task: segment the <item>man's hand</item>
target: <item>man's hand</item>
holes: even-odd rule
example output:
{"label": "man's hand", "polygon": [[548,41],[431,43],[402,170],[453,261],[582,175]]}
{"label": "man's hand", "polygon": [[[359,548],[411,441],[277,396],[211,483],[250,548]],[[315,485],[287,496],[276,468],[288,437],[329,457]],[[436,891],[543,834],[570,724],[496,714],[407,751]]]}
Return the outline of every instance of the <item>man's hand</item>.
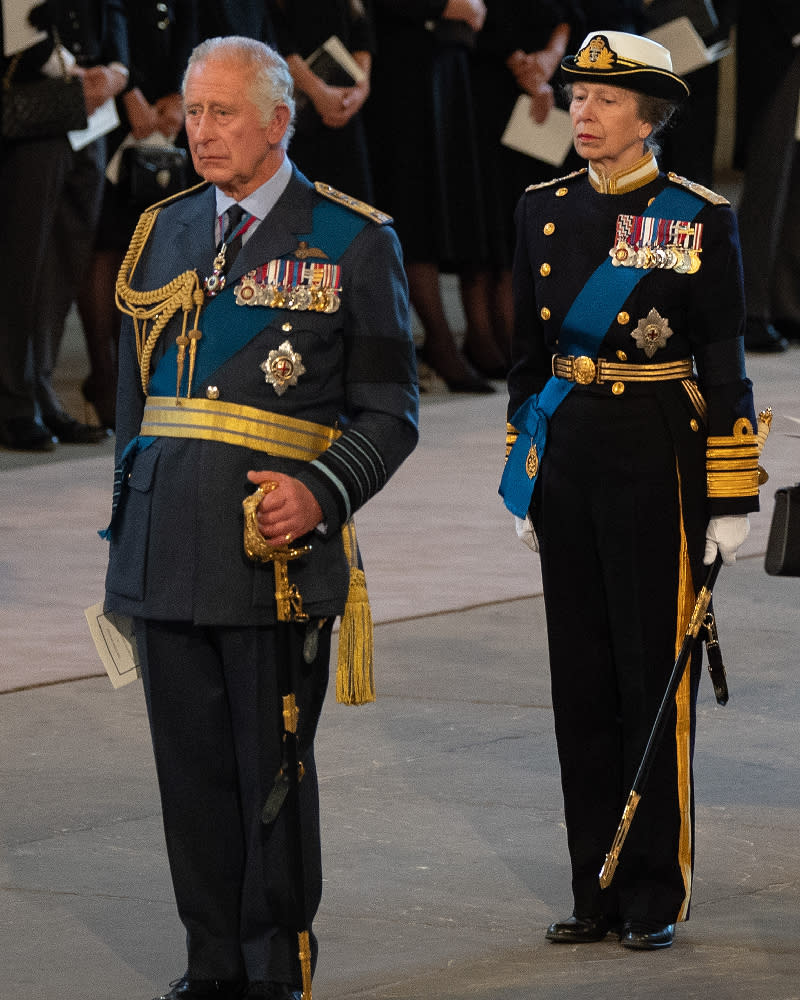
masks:
{"label": "man's hand", "polygon": [[258,508],[257,519],[259,530],[266,540],[273,546],[285,545],[310,532],[323,520],[322,510],[310,490],[298,480],[284,474],[265,470],[248,472],[248,480],[257,485],[269,481],[276,483],[276,488],[265,494]]}

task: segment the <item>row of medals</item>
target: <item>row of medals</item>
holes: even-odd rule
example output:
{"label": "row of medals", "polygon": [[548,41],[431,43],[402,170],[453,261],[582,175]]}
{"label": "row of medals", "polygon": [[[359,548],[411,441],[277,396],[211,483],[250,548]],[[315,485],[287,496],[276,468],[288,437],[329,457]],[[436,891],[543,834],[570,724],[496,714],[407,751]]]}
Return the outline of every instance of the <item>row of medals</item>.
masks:
{"label": "row of medals", "polygon": [[641,269],[670,269],[681,274],[695,274],[701,267],[700,250],[686,248],[676,245],[634,247],[621,238],[609,252],[614,266],[633,267]]}
{"label": "row of medals", "polygon": [[340,303],[339,290],[332,288],[322,288],[304,285],[294,286],[283,286],[259,283],[247,274],[235,288],[237,305],[264,306],[276,309],[303,310],[325,313],[334,313],[339,309]]}

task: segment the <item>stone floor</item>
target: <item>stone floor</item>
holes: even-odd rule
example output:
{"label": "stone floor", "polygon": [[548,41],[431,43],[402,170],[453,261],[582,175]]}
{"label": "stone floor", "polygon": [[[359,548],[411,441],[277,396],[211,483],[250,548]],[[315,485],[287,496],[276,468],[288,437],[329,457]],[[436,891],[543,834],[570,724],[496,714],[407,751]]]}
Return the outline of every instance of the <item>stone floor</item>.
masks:
{"label": "stone floor", "polygon": [[[547,923],[570,912],[569,878],[549,693],[538,560],[517,541],[495,491],[503,455],[505,394],[468,398],[435,391],[423,397],[420,446],[385,491],[358,516],[377,629],[379,700],[362,710],[327,704],[319,737],[326,882],[317,928],[322,948],[313,994],[321,1000],[501,1000],[677,997],[722,1000],[798,1000],[800,993],[800,785],[797,732],[800,580],[768,577],[762,566],[774,488],[800,480],[800,346],[783,355],[747,358],[759,408],[771,403],[776,415],[763,459],[772,477],[740,560],[720,575],[715,600],[731,690],[730,704],[718,708],[707,677],[701,687],[697,753],[697,862],[692,920],[679,928],[674,948],[660,954],[632,954],[612,940],[578,948],[550,946],[542,937]],[[114,691],[101,672],[86,630],[82,611],[101,597],[105,552],[95,533],[108,517],[112,461],[112,444],[62,447],[50,456],[24,456],[0,450],[0,956],[0,1000],[147,1000],[183,971],[182,933],[171,897],[141,684]],[[59,381],[66,403],[80,417],[77,389],[85,367],[80,332],[72,326],[62,359]]]}

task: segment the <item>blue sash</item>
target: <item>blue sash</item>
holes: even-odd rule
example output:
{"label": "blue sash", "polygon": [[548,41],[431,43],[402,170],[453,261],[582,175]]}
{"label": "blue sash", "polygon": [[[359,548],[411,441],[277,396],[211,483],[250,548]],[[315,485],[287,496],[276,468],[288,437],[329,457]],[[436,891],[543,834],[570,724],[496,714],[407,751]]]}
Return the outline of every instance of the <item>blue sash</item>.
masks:
{"label": "blue sash", "polygon": [[[525,518],[528,513],[539,467],[544,453],[549,421],[557,408],[576,384],[561,377],[552,376],[538,394],[531,395],[514,414],[510,421],[519,434],[509,454],[500,483],[499,492],[507,509],[520,518]],[[615,267],[610,257],[606,258],[590,277],[574,301],[563,322],[559,338],[560,352],[564,355],[585,356],[595,359],[601,344],[614,319],[639,281],[649,273],[647,269]],[[705,204],[704,200],[684,189],[669,186],[657,196],[643,214],[649,217],[693,220]],[[528,457],[534,454],[537,460],[532,467]]]}
{"label": "blue sash", "polygon": [[[203,335],[194,370],[195,384],[200,384],[240,350],[269,324],[278,310],[268,307],[240,307],[236,305],[234,286],[229,286],[204,305],[202,313]],[[368,222],[366,218],[335,202],[322,199],[312,209],[312,232],[298,235],[298,243],[302,240],[325,251],[329,262],[336,263]],[[124,481],[136,454],[150,446],[157,438],[150,436],[136,436],[128,443],[115,470],[111,520],[107,528],[98,532],[103,539],[110,539]],[[147,394],[157,396],[170,396],[176,391],[178,346],[173,342],[160,360],[150,380]]]}
{"label": "blue sash", "polygon": [[[194,377],[197,384],[201,383],[233,356],[270,323],[278,310],[263,306],[241,307],[236,305],[234,285],[230,285],[204,305],[202,316],[203,337],[197,355]],[[298,236],[299,241],[303,240],[323,250],[330,262],[337,262],[367,222],[365,218],[334,202],[322,200],[314,206],[312,232]],[[170,396],[176,389],[178,345],[174,342],[164,354],[150,380],[148,395]]]}

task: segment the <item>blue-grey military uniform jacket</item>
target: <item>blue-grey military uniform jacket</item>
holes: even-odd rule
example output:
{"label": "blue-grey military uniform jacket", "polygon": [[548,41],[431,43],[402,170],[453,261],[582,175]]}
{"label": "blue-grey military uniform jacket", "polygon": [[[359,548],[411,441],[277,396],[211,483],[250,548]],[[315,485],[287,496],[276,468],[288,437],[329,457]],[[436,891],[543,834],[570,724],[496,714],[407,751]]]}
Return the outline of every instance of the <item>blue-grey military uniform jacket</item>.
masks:
{"label": "blue-grey military uniform jacket", "polygon": [[[310,534],[311,553],[290,563],[290,581],[298,586],[306,612],[322,618],[343,612],[350,572],[340,530],[350,517],[384,485],[417,442],[418,393],[405,278],[398,241],[391,226],[367,221],[341,256],[341,306],[333,312],[263,308],[264,326],[236,353],[192,387],[192,397],[209,397],[339,429],[342,435],[312,463],[216,441],[160,437],[140,449],[130,444],[139,434],[145,401],[132,322],[126,315],[122,326],[117,426],[117,466],[127,447],[129,456],[110,533],[110,556],[106,582],[106,610],[147,618],[228,626],[266,625],[275,621],[273,565],[255,565],[244,554],[242,500],[255,489],[246,477],[248,470],[270,469],[298,478],[313,492],[324,514],[323,529]],[[201,278],[211,273],[214,252],[215,195],[213,187],[205,184],[162,206],[130,281],[136,290],[158,289],[187,269],[196,269]],[[287,188],[237,256],[226,279],[229,290],[248,272],[274,260],[296,260],[300,234],[312,233],[312,212],[323,196],[295,169]],[[279,395],[260,366],[287,339],[306,371]],[[152,360],[152,371],[180,332],[182,315],[179,311],[162,333]],[[206,333],[198,346],[198,364],[210,345]],[[263,307],[241,305],[242,312]]]}

